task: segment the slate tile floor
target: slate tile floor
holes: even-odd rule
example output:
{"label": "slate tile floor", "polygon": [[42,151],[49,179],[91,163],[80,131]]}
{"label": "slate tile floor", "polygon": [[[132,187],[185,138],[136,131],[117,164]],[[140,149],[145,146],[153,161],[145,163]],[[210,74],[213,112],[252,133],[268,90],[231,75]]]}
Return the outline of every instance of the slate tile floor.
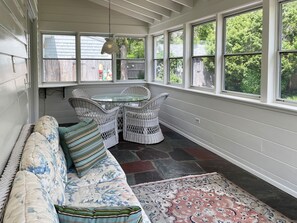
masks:
{"label": "slate tile floor", "polygon": [[120,143],[109,149],[120,163],[127,176],[128,182],[131,185],[147,182],[156,181],[183,176],[191,174],[201,174],[211,172],[218,172],[248,192],[293,220],[297,220],[297,199],[285,193],[255,176],[215,154],[196,144],[166,127],[162,126],[162,130],[165,138],[163,142],[153,145],[144,145],[123,141],[120,135]]}

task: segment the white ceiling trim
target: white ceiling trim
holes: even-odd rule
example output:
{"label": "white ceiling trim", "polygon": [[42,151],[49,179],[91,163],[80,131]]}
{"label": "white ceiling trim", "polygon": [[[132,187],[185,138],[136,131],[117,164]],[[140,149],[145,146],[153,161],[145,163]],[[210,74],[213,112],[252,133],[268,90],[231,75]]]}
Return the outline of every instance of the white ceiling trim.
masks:
{"label": "white ceiling trim", "polygon": [[179,13],[182,11],[182,5],[179,4],[171,0],[161,0],[163,1],[157,0],[146,0],[152,3],[160,6],[169,10]]}
{"label": "white ceiling trim", "polygon": [[[154,24],[157,22],[161,21],[165,18],[169,18],[175,14],[173,13],[181,13],[185,7],[192,8],[194,7],[194,3],[199,0],[110,0],[111,10],[113,10],[134,18],[142,21],[149,24]],[[109,7],[109,0],[88,0],[90,1],[107,8]]]}
{"label": "white ceiling trim", "polygon": [[[113,10],[129,16],[140,20],[145,22],[149,24],[153,24],[154,23],[154,19],[149,18],[140,14],[133,12],[135,11],[125,9],[116,5],[111,5],[111,10]],[[101,0],[88,0],[90,1],[105,7],[107,8],[109,7],[109,3],[105,1]]]}

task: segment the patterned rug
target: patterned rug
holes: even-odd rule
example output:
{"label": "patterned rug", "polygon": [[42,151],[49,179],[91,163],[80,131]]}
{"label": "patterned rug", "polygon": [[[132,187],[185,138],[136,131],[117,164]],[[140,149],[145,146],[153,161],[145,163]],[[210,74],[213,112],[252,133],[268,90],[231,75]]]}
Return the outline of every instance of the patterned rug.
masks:
{"label": "patterned rug", "polygon": [[217,173],[212,173],[200,175],[190,176],[155,182],[136,185],[132,186],[132,189],[139,200],[150,219],[154,223],[205,223],[264,223],[268,222],[283,223],[294,222],[268,206]]}

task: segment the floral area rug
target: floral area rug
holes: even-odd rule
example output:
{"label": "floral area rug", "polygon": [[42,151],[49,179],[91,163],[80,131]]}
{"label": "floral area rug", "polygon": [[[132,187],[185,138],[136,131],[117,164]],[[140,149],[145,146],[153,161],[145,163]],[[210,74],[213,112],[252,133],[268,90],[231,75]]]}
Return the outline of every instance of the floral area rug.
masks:
{"label": "floral area rug", "polygon": [[268,206],[217,173],[190,176],[161,181],[142,184],[132,186],[133,191],[139,200],[146,213],[153,223],[232,223],[264,223],[268,222],[283,223],[294,222]]}

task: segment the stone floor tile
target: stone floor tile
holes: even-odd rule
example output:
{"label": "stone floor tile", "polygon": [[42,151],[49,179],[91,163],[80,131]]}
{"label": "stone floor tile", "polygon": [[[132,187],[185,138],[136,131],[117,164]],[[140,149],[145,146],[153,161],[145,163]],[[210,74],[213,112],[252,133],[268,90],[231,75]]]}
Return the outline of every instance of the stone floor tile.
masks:
{"label": "stone floor tile", "polygon": [[162,152],[148,147],[144,149],[139,151],[136,151],[137,156],[142,160],[153,160],[158,159],[167,158],[170,156],[167,154],[168,153]]}
{"label": "stone floor tile", "polygon": [[196,158],[196,159],[201,160],[220,160],[223,159],[219,156],[205,149],[197,148],[199,149],[195,148],[184,148],[184,151]]}
{"label": "stone floor tile", "polygon": [[153,170],[155,170],[154,166],[153,165],[150,161],[134,161],[136,162],[125,163],[121,164],[121,166],[126,174],[142,172]]}
{"label": "stone floor tile", "polygon": [[193,160],[195,160],[195,158],[187,153],[182,149],[178,148],[176,148],[171,152],[169,152],[169,154],[171,157],[173,159],[177,161]]}
{"label": "stone floor tile", "polygon": [[127,163],[137,161],[140,159],[135,155],[135,153],[128,150],[122,150],[114,149],[110,149],[110,151],[116,158],[117,156],[117,161],[121,164],[123,163]]}
{"label": "stone floor tile", "polygon": [[137,184],[142,183],[157,181],[163,180],[163,179],[159,174],[157,171],[150,171],[148,172],[136,173],[135,176],[135,180]]}
{"label": "stone floor tile", "polygon": [[161,176],[165,179],[173,178],[194,174],[201,174],[206,172],[194,161],[178,162],[174,160],[170,159],[164,159],[162,160],[155,160],[154,163],[157,169],[161,174]]}
{"label": "stone floor tile", "polygon": [[126,176],[128,184],[131,186],[131,185],[135,185],[136,183],[135,179],[134,174],[127,174]]}

